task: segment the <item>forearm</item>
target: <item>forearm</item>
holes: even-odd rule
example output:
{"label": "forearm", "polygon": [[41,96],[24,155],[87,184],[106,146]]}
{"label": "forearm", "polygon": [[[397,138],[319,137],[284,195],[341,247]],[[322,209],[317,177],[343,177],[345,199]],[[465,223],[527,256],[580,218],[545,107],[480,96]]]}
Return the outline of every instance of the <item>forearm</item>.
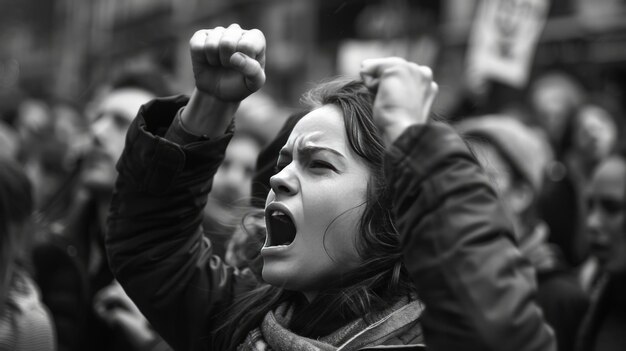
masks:
{"label": "forearm", "polygon": [[398,229],[401,233],[405,264],[427,307],[423,320],[426,339],[429,349],[438,350],[458,349],[477,350],[553,350],[555,345],[551,332],[545,323],[540,310],[534,301],[534,280],[531,268],[524,261],[515,246],[510,226],[488,181],[460,138],[449,127],[434,123],[408,129],[391,148],[386,171],[392,182],[391,186]]}
{"label": "forearm", "polygon": [[208,138],[212,138],[223,135],[226,131],[240,103],[229,102],[223,101],[216,97],[202,92],[195,88],[189,101],[181,115],[181,120],[184,127],[189,132],[198,136],[204,136]]}

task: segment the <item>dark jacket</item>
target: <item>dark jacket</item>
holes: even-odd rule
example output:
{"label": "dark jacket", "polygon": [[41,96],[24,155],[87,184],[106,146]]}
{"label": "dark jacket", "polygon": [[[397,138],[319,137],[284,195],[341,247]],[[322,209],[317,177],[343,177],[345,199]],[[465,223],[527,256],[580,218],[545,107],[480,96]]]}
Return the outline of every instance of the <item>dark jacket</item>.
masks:
{"label": "dark jacket", "polygon": [[[422,321],[428,348],[434,350],[555,350],[554,338],[534,300],[534,272],[516,249],[510,227],[486,178],[460,138],[447,125],[433,124],[411,127],[389,148],[385,170],[393,196],[397,228],[402,236],[405,264],[426,306]],[[231,303],[234,296],[251,288],[256,283],[250,271],[239,271],[222,263],[220,259],[211,255],[211,244],[200,232],[201,213],[213,176],[223,157],[230,135],[178,146],[162,137],[179,109],[188,101],[185,97],[155,100],[143,106],[128,133],[125,150],[118,164],[119,176],[109,218],[106,244],[111,266],[117,278],[161,336],[177,350],[209,349],[212,317]]]}
{"label": "dark jacket", "polygon": [[33,262],[36,274],[36,280],[41,290],[43,301],[50,310],[57,328],[58,346],[59,351],[90,350],[105,350],[120,349],[115,342],[113,331],[93,313],[93,297],[102,288],[108,285],[113,280],[113,276],[107,264],[104,248],[102,229],[98,224],[96,203],[89,196],[76,196],[72,211],[63,222],[63,229],[57,232],[51,230],[45,233],[45,239],[37,243],[33,250]]}
{"label": "dark jacket", "polygon": [[577,342],[575,350],[580,351],[602,351],[623,350],[626,342],[626,304],[626,273],[612,274],[606,273],[602,273],[592,288],[590,299],[591,303],[576,338]]}

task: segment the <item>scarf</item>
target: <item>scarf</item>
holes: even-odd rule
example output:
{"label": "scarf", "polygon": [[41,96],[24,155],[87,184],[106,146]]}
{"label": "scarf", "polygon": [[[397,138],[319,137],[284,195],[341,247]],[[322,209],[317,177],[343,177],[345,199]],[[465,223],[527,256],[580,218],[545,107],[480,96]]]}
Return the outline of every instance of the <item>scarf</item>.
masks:
{"label": "scarf", "polygon": [[332,333],[316,340],[300,336],[292,332],[287,328],[294,312],[294,306],[287,302],[280,305],[273,311],[268,312],[261,323],[261,326],[254,329],[248,334],[245,340],[236,350],[241,351],[283,351],[287,350],[296,351],[352,351],[368,346],[379,345],[392,338],[411,332],[419,342],[423,341],[421,327],[418,320],[423,310],[423,306],[420,301],[404,299],[389,308],[378,313],[372,313],[370,320],[376,320],[370,325],[362,318],[356,319]]}

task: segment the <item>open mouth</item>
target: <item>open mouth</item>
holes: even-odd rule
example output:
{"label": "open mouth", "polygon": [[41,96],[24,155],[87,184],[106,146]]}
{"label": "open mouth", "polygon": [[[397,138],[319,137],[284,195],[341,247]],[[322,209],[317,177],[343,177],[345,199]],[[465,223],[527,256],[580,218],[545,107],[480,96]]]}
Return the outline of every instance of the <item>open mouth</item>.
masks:
{"label": "open mouth", "polygon": [[267,212],[268,236],[268,246],[288,246],[295,240],[296,232],[296,227],[291,217],[286,213],[280,210],[275,209]]}

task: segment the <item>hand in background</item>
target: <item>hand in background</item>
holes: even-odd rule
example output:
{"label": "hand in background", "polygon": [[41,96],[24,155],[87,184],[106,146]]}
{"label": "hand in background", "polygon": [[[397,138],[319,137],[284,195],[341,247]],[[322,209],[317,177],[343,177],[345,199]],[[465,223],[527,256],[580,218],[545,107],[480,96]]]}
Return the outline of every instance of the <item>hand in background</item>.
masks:
{"label": "hand in background", "polygon": [[135,349],[139,350],[146,349],[148,345],[154,344],[158,336],[152,329],[148,322],[117,281],[113,281],[112,283],[99,291],[94,298],[94,309],[97,316],[114,329],[121,330],[127,340]]}

